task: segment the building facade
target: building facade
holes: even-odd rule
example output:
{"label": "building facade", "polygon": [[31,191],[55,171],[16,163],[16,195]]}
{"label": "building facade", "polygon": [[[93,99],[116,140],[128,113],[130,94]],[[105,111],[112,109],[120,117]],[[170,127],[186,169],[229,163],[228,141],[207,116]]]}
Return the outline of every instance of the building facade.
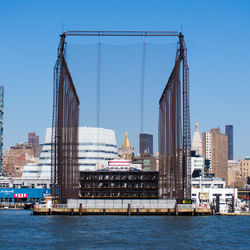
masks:
{"label": "building facade", "polygon": [[204,157],[202,156],[192,156],[191,159],[191,173],[192,177],[204,176]]}
{"label": "building facade", "polygon": [[233,125],[226,125],[225,128],[225,133],[228,137],[228,160],[234,160],[233,147]]}
{"label": "building facade", "polygon": [[119,171],[107,169],[103,170],[95,171],[90,171],[80,172],[80,198],[85,199],[103,199],[101,198],[110,199],[154,199],[158,198],[158,172],[154,171],[145,171],[139,170],[131,167],[127,170]]}
{"label": "building facade", "polygon": [[148,153],[145,153],[141,155],[137,155],[133,157],[132,158],[132,163],[135,164],[140,164],[143,170],[149,171],[151,170],[156,171],[156,157],[155,157]]}
{"label": "building facade", "polygon": [[44,200],[45,196],[49,194],[50,194],[50,189],[46,188],[0,188],[0,205],[3,204],[9,205],[10,203],[14,205],[16,204],[23,205],[27,202],[36,203],[40,202],[40,201]]}
{"label": "building facade", "polygon": [[39,136],[37,136],[35,132],[31,132],[33,133],[28,133],[28,144],[33,146],[34,147],[38,145],[39,145]]}
{"label": "building facade", "polygon": [[205,157],[205,159],[210,160],[211,163],[212,157],[212,140],[211,133],[209,132],[203,132],[202,135],[202,155],[206,156]]}
{"label": "building facade", "polygon": [[229,160],[228,163],[228,180],[227,185],[230,187],[239,187],[240,179],[240,172],[236,161],[234,160]]}
{"label": "building facade", "polygon": [[227,184],[228,168],[228,139],[227,135],[221,133],[219,128],[214,128],[216,129],[211,129],[211,131],[210,132],[206,132],[202,134],[202,144],[203,148],[202,150],[205,157],[205,159],[207,159],[211,161],[211,169],[212,173],[214,173],[215,177],[220,177],[225,179],[225,180]]}
{"label": "building facade", "polygon": [[[79,127],[78,136],[78,159],[79,171],[95,171],[101,168],[104,168],[108,166],[108,161],[112,160],[117,158],[117,146],[115,134],[113,130],[101,128],[89,127]],[[47,128],[45,139],[42,150],[38,164],[38,172],[39,178],[46,179],[46,178],[50,179],[51,173],[51,136],[52,128]]]}
{"label": "building facade", "polygon": [[18,144],[15,146],[13,146],[8,149],[5,154],[3,158],[3,171],[5,176],[20,177],[22,176],[23,169],[26,164],[35,162],[34,161],[34,149],[31,145],[23,144]]}
{"label": "building facade", "polygon": [[238,196],[238,189],[236,188],[227,188],[224,180],[220,178],[204,178],[201,177],[197,178],[193,178],[192,181],[192,201],[200,207],[208,207],[216,204],[216,197],[218,194],[220,201],[219,200],[220,206],[220,212],[228,212],[230,208],[231,208],[233,203],[236,205],[236,201]]}
{"label": "building facade", "polygon": [[248,156],[247,156],[243,159],[242,160],[240,156],[238,159],[238,168],[241,181],[241,185],[247,184],[248,179],[250,176],[250,157]]}
{"label": "building facade", "polygon": [[148,134],[143,133],[139,135],[139,139],[140,143],[139,147],[140,155],[145,154],[145,153],[153,155],[153,135],[149,134]]}
{"label": "building facade", "polygon": [[202,155],[202,144],[199,130],[198,123],[196,120],[195,129],[194,135],[192,141],[192,147],[191,149],[193,152],[194,150],[197,156]]}

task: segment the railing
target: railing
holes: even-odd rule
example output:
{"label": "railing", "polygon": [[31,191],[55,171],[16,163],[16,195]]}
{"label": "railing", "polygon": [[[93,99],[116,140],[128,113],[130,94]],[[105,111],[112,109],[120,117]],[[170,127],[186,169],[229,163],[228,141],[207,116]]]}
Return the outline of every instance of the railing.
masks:
{"label": "railing", "polygon": [[6,202],[0,202],[0,208],[6,208],[4,207],[13,208],[18,208],[23,207],[24,203],[20,203]]}
{"label": "railing", "polygon": [[[70,199],[69,201],[68,199],[68,204],[53,204],[49,205],[43,204],[37,204],[33,207],[36,208],[43,209],[47,208],[64,209],[78,209],[81,205],[82,209],[127,209],[130,203],[131,210],[132,209],[175,209],[176,205],[176,201],[174,200],[154,199],[156,200],[128,200],[130,199],[122,200],[105,200],[91,199],[93,200]],[[204,206],[196,204],[178,204],[178,209],[185,209],[210,208],[210,205],[208,204]]]}
{"label": "railing", "polygon": [[175,208],[176,201],[174,200],[162,200],[158,199],[152,200],[138,200],[140,199],[134,200],[127,199],[125,200],[99,200],[95,199],[91,200],[85,200],[77,199],[79,200],[70,199],[69,201],[68,199],[68,204],[53,204],[49,205],[43,204],[37,204],[33,207],[36,208],[40,208],[38,209],[48,208],[69,209],[79,208],[80,206],[84,209],[127,209],[130,203],[131,210],[132,209],[150,209],[148,208],[155,209],[171,209]]}
{"label": "railing", "polygon": [[178,204],[178,209],[195,209],[199,207],[195,204]]}
{"label": "railing", "polygon": [[69,207],[74,208],[79,208],[81,203],[83,209],[93,209],[97,208],[104,209],[127,209],[130,203],[131,208],[134,209],[149,209],[147,208],[156,209],[173,209],[175,206],[176,200],[151,199],[150,200],[142,199],[133,199],[107,200],[98,199],[84,200],[79,199],[79,200],[70,199],[68,202]]}

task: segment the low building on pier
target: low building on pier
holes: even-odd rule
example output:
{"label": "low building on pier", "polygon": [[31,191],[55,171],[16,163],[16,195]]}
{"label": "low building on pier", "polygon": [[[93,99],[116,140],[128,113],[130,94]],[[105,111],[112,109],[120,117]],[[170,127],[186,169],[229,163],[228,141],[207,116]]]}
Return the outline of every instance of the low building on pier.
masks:
{"label": "low building on pier", "polygon": [[141,170],[141,166],[133,165],[129,161],[118,159],[109,162],[109,167],[95,171],[88,171],[80,172],[80,198],[85,199],[97,198],[110,199],[153,199],[158,198],[158,171],[145,171]]}

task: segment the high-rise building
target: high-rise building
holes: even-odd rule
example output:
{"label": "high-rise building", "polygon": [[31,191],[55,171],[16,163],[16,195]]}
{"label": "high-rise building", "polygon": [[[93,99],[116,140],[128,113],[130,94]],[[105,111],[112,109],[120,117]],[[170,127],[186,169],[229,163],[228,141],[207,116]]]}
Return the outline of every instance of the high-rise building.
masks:
{"label": "high-rise building", "polygon": [[192,149],[191,149],[193,152],[194,150],[197,156],[202,155],[202,146],[200,134],[198,126],[198,121],[196,121],[195,128],[195,130],[192,142]]}
{"label": "high-rise building", "polygon": [[242,180],[242,183],[247,184],[247,178],[250,177],[250,157],[248,156],[247,156],[243,159],[242,160],[240,156],[238,159],[238,168],[240,172],[240,176]]}
{"label": "high-rise building", "polygon": [[225,133],[228,137],[228,160],[234,160],[233,155],[233,125],[226,125],[225,128]]}
{"label": "high-rise building", "polygon": [[34,147],[38,145],[39,145],[39,136],[37,136],[35,132],[31,132],[33,133],[28,133],[28,144],[33,146]]}
{"label": "high-rise building", "polygon": [[202,135],[202,148],[203,154],[205,158],[211,161],[211,172],[215,174],[215,177],[220,177],[225,179],[225,180],[227,184],[228,166],[228,139],[227,135],[221,133],[220,128],[215,128],[217,129],[211,129],[211,131],[209,132],[204,132]]}
{"label": "high-rise building", "polygon": [[0,177],[3,173],[3,126],[4,110],[4,87],[2,86],[0,86]]}
{"label": "high-rise building", "polygon": [[144,133],[143,133],[139,135],[140,143],[140,145],[139,150],[141,155],[145,153],[153,155],[153,135]]}

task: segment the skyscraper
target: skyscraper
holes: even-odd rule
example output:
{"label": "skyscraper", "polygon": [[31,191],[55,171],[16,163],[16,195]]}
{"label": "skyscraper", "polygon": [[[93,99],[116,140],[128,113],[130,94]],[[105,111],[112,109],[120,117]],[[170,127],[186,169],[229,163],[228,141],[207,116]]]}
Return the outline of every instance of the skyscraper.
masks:
{"label": "skyscraper", "polygon": [[228,139],[227,135],[223,134],[221,134],[221,132],[219,128],[211,129],[211,131],[209,132],[204,132],[202,135],[202,147],[203,155],[205,155],[205,159],[207,159],[211,161],[211,172],[215,174],[215,177],[220,177],[225,179],[225,180],[227,184],[228,164]]}
{"label": "skyscraper", "polygon": [[190,150],[195,151],[196,155],[199,156],[197,155],[202,155],[202,146],[200,134],[198,125],[198,121],[196,121],[195,128],[195,130],[192,142],[192,149]]}
{"label": "skyscraper", "polygon": [[38,145],[39,145],[39,136],[37,136],[35,132],[31,132],[33,133],[28,133],[28,144],[33,146],[34,147]]}
{"label": "skyscraper", "polygon": [[0,175],[4,174],[3,173],[3,126],[4,110],[4,87],[2,86],[0,86]]}
{"label": "skyscraper", "polygon": [[234,160],[233,155],[233,125],[226,125],[225,128],[225,133],[228,137],[228,160]]}
{"label": "skyscraper", "polygon": [[139,135],[140,141],[139,150],[141,155],[145,153],[149,153],[149,154],[153,155],[153,135],[149,134],[148,134],[143,133]]}

